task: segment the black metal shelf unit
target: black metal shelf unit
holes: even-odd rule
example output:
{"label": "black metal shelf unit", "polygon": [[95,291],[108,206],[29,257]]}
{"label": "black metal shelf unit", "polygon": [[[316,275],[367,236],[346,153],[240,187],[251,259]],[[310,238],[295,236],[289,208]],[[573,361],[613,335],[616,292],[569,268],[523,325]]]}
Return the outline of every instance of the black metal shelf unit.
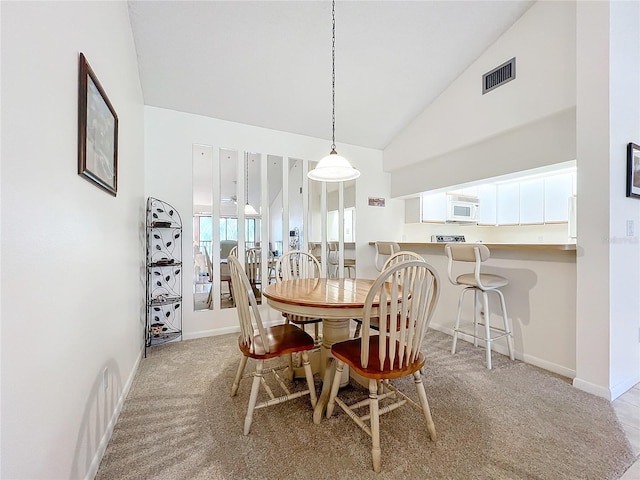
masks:
{"label": "black metal shelf unit", "polygon": [[177,211],[170,204],[149,196],[147,200],[146,217],[146,311],[145,334],[145,357],[147,347],[182,339],[182,220]]}

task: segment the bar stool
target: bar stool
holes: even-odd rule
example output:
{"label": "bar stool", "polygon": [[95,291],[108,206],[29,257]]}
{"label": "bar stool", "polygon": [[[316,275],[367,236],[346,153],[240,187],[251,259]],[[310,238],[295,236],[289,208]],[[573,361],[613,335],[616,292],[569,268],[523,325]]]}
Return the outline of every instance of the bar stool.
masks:
{"label": "bar stool", "polygon": [[386,242],[376,241],[375,244],[376,251],[375,254],[375,268],[380,272],[382,272],[385,263],[388,258],[395,253],[400,251],[399,243],[393,242]]}
{"label": "bar stool", "polygon": [[[481,266],[490,256],[490,251],[486,245],[469,243],[449,243],[444,246],[448,257],[448,275],[451,283],[465,287],[460,294],[456,321],[454,331],[452,349],[452,354],[455,354],[459,331],[474,337],[474,346],[478,345],[478,339],[485,341],[486,349],[486,365],[488,369],[492,369],[491,360],[491,342],[506,336],[510,358],[514,361],[513,338],[509,323],[504,296],[499,288],[508,284],[508,280],[501,275],[480,273]],[[473,320],[474,328],[473,334],[460,329],[461,314],[465,292],[474,292],[474,316]],[[503,322],[503,328],[494,327],[490,326],[490,313],[488,295],[491,291],[498,296],[502,312]],[[454,278],[453,261],[475,263],[474,272],[461,274]],[[482,295],[482,302],[483,310],[480,315],[484,318],[484,324],[478,319],[478,298]],[[484,336],[479,335],[478,328],[479,324],[484,326]]]}

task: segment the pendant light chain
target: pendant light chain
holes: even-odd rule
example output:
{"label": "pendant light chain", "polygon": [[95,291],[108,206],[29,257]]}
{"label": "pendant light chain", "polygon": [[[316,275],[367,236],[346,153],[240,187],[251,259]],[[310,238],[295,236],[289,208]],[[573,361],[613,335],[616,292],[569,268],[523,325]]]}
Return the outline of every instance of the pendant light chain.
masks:
{"label": "pendant light chain", "polygon": [[333,0],[332,5],[332,145],[331,147],[334,152],[336,147],[335,142],[335,0]]}
{"label": "pendant light chain", "polygon": [[341,182],[350,180],[354,180],[360,176],[360,172],[351,166],[350,162],[336,152],[335,123],[336,114],[335,103],[335,7],[336,1],[332,0],[332,139],[331,150],[328,155],[320,160],[314,169],[309,171],[307,175],[309,179],[322,182]]}

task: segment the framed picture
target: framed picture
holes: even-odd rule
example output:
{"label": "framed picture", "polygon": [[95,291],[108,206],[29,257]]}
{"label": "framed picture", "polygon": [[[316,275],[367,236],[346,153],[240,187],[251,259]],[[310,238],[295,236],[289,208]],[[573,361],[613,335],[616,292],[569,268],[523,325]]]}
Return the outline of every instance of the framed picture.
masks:
{"label": "framed picture", "polygon": [[117,174],[118,164],[117,160],[118,140],[118,119],[115,111],[95,74],[88,63],[84,55],[80,52],[79,79],[78,125],[78,174],[115,197],[117,193]]}
{"label": "framed picture", "polygon": [[627,149],[627,181],[626,196],[631,197],[640,198],[640,146],[629,142]]}
{"label": "framed picture", "polygon": [[370,206],[381,207],[385,207],[385,198],[379,197],[368,197],[368,205]]}

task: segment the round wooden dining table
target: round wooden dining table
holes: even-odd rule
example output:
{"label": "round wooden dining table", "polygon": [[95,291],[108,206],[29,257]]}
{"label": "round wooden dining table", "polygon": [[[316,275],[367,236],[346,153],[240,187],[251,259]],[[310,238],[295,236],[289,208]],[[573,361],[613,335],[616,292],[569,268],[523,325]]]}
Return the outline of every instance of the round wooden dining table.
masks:
{"label": "round wooden dining table", "polygon": [[[315,278],[305,279],[289,280],[267,285],[262,293],[271,307],[284,313],[323,319],[322,339],[320,369],[323,380],[322,392],[318,400],[313,416],[314,423],[319,423],[326,408],[333,378],[333,358],[330,352],[331,344],[350,338],[350,320],[354,318],[362,318],[365,300],[369,291],[375,280],[358,278]],[[348,383],[349,375],[348,371],[343,378],[344,383]],[[374,304],[373,314],[376,313]]]}

